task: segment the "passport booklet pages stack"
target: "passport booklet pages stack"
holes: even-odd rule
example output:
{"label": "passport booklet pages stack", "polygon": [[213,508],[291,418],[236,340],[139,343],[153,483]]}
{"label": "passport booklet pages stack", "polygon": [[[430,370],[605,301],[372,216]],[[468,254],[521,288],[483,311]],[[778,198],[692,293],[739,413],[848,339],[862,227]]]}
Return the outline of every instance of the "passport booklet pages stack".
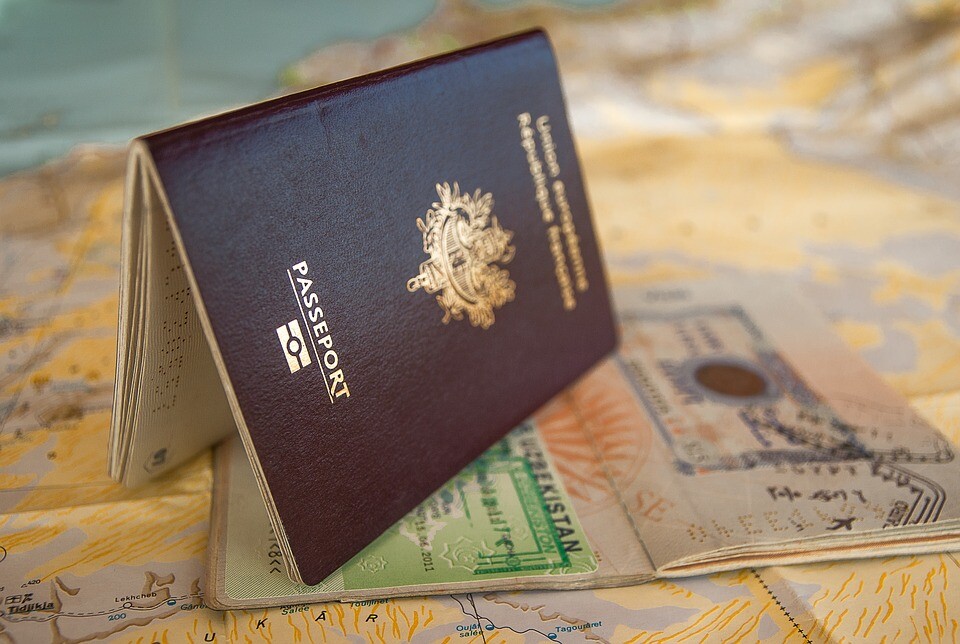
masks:
{"label": "passport booklet pages stack", "polygon": [[[306,584],[321,583],[616,346],[613,315],[552,52],[544,33],[535,31],[237,110],[137,139],[130,154],[124,223],[117,384],[111,436],[110,473],[130,486],[170,469],[238,429],[250,483],[244,497],[271,525],[270,550],[284,577]],[[542,511],[530,519],[535,535],[501,534],[490,546],[503,551],[486,569],[591,570],[597,565],[589,551],[570,560]],[[525,477],[527,462],[512,452],[490,460],[476,486],[460,490],[497,530],[496,511],[536,510],[540,492]],[[522,486],[502,509],[489,505],[506,479]]]}
{"label": "passport booklet pages stack", "polygon": [[[320,584],[307,587],[289,580],[266,512],[256,497],[256,480],[238,440],[223,444],[216,453],[212,530],[205,601],[222,609],[498,589],[545,589],[613,586],[748,567],[960,549],[960,470],[955,447],[914,412],[833,334],[825,320],[781,282],[759,278],[615,291],[623,338],[617,353],[544,406]],[[356,499],[375,514],[378,499]],[[336,525],[318,524],[317,529],[336,531]]]}

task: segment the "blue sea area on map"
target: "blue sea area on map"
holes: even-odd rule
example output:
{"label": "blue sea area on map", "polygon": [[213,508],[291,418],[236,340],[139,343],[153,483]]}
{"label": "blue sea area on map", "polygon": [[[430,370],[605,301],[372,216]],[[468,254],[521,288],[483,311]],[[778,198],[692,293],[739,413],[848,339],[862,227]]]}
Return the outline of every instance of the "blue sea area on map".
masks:
{"label": "blue sea area on map", "polygon": [[[0,0],[0,175],[31,167],[61,155],[75,145],[87,142],[122,144],[132,137],[281,93],[283,70],[323,46],[346,40],[367,40],[417,25],[435,9],[436,0],[361,0],[350,2],[331,0],[288,0],[278,3],[255,0],[207,0],[201,3],[176,0],[63,1],[59,0]],[[610,0],[567,0],[566,4],[596,5]],[[487,0],[493,8],[513,1]]]}

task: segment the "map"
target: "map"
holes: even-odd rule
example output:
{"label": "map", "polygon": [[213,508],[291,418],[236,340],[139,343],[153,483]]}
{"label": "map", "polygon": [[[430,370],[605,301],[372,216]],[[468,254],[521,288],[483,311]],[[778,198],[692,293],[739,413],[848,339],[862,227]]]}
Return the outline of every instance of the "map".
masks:
{"label": "map", "polygon": [[[827,315],[840,335],[955,444],[960,444],[960,212],[956,163],[951,159],[960,131],[960,84],[955,83],[960,41],[954,3],[846,0],[809,6],[733,0],[713,3],[619,4],[590,10],[528,5],[483,8],[462,1],[444,2],[418,27],[371,42],[348,42],[321,50],[283,73],[290,89],[323,83],[535,25],[546,27],[556,47],[603,250],[613,283],[656,283],[685,278],[762,273],[794,282]],[[123,489],[106,476],[107,436],[113,388],[124,151],[87,146],[41,168],[0,180],[0,642],[225,642],[242,641],[593,642],[730,641],[960,641],[960,556],[952,553],[745,570],[615,589],[527,593],[490,593],[219,612],[203,605],[203,584],[212,473],[209,453],[141,489]]]}

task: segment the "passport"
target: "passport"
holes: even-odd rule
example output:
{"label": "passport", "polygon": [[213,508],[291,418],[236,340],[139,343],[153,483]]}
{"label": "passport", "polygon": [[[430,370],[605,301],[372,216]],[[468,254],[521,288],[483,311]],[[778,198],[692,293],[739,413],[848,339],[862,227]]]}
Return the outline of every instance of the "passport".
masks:
{"label": "passport", "polygon": [[359,600],[396,596],[527,588],[532,586],[572,588],[580,582],[593,582],[599,565],[570,497],[535,425],[526,420],[321,583],[309,586],[293,583],[282,569],[282,555],[262,505],[252,492],[257,486],[238,439],[225,442],[215,452],[214,499],[204,600],[211,607],[226,609],[336,600]]}
{"label": "passport", "polygon": [[[110,451],[110,475],[130,486],[160,475],[237,430],[289,579],[317,585],[340,568],[616,347],[617,337],[608,290],[551,47],[544,32],[532,31],[388,70],[264,102],[138,138],[130,148],[124,216],[117,377]],[[525,466],[508,455],[489,462],[484,475],[508,484]],[[489,552],[500,568],[536,565],[532,558]],[[525,489],[505,487],[504,498],[523,507],[537,498]],[[554,546],[542,564],[555,569],[565,554]],[[482,486],[473,481],[471,507],[484,507]]]}
{"label": "passport", "polygon": [[387,597],[458,593],[608,587],[741,569],[859,558],[960,550],[960,462],[955,445],[914,410],[835,335],[817,310],[782,278],[741,276],[708,281],[620,287],[614,290],[621,340],[617,352],[552,400],[319,585],[295,585],[280,571],[280,555],[262,505],[249,502],[257,483],[237,441],[225,443],[216,452],[209,556],[204,601],[218,608],[242,609],[332,601],[372,602]]}

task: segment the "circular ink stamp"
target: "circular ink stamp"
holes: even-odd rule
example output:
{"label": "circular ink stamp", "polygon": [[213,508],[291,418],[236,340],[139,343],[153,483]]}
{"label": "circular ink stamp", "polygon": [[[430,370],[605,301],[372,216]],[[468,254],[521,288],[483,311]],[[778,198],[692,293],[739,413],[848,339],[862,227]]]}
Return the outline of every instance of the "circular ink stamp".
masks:
{"label": "circular ink stamp", "polygon": [[683,368],[685,379],[689,387],[711,400],[726,404],[739,406],[772,403],[781,396],[780,390],[762,368],[751,362],[737,357],[727,356],[711,356],[688,361]]}

